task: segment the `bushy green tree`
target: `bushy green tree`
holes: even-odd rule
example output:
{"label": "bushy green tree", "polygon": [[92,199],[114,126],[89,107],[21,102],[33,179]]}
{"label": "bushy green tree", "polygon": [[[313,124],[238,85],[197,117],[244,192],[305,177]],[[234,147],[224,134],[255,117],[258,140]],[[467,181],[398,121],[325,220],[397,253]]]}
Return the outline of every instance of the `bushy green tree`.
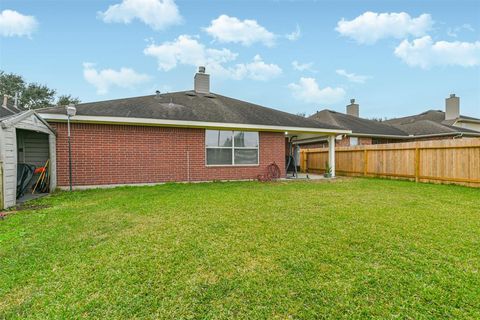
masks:
{"label": "bushy green tree", "polygon": [[50,107],[55,105],[67,105],[71,103],[78,104],[80,100],[69,95],[60,95],[55,104],[56,96],[56,90],[50,88],[45,85],[34,83],[27,83],[22,76],[12,73],[6,73],[0,70],[0,93],[3,97],[5,94],[13,98],[17,93],[19,96],[19,105],[24,108],[38,109],[39,108]]}
{"label": "bushy green tree", "polygon": [[81,102],[79,98],[78,97],[74,97],[71,95],[60,95],[57,100],[57,106],[65,106],[71,104],[77,104]]}

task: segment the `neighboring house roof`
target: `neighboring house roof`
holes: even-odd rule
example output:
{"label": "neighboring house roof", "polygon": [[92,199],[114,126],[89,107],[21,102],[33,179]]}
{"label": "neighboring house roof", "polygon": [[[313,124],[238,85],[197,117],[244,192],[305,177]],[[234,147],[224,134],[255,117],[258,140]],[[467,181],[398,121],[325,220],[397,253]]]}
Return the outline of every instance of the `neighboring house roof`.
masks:
{"label": "neighboring house roof", "polygon": [[[88,119],[92,117],[103,117],[118,118],[167,120],[181,122],[223,123],[234,124],[243,124],[284,127],[317,128],[344,132],[345,130],[336,125],[323,123],[310,119],[258,105],[212,93],[202,94],[191,91],[182,91],[180,92],[169,93],[158,95],[152,95],[130,98],[78,104],[75,119]],[[54,107],[39,110],[40,114],[48,119],[54,119],[53,115],[66,115],[65,107]]]}
{"label": "neighboring house roof", "polygon": [[465,119],[477,121],[478,119],[461,115],[459,118],[450,120],[445,120],[445,112],[438,110],[430,110],[416,115],[391,119],[384,121],[387,124],[394,126],[411,135],[449,134],[447,133],[456,134],[480,134],[479,132],[461,127],[455,126],[454,125],[458,120]]}
{"label": "neighboring house roof", "polygon": [[366,119],[330,110],[321,110],[308,118],[325,123],[333,124],[352,131],[352,135],[358,134],[376,136],[408,136],[407,133],[393,126],[385,124],[382,122]]}
{"label": "neighboring house roof", "polygon": [[0,107],[0,119],[2,119],[2,118],[10,116],[14,114],[14,112],[4,107]]}
{"label": "neighboring house roof", "polygon": [[14,100],[12,99],[8,99],[7,101],[7,105],[5,106],[1,105],[0,108],[0,119],[25,111],[24,109],[20,109],[14,106]]}
{"label": "neighboring house roof", "polygon": [[397,125],[392,125],[404,131],[408,132],[408,134],[417,136],[418,135],[448,134],[449,133],[453,134],[466,133],[476,133],[480,136],[480,133],[475,131],[463,128],[443,124],[430,120],[421,120],[413,122]]}

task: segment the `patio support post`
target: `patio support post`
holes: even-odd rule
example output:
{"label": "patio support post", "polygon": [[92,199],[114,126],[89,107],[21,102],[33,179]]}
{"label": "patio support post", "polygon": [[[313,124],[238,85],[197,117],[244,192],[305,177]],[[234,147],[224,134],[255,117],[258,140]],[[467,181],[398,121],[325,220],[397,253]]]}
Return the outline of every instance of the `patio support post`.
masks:
{"label": "patio support post", "polygon": [[328,138],[328,149],[329,147],[328,156],[328,162],[329,166],[331,169],[331,176],[332,178],[335,177],[335,135],[329,135]]}

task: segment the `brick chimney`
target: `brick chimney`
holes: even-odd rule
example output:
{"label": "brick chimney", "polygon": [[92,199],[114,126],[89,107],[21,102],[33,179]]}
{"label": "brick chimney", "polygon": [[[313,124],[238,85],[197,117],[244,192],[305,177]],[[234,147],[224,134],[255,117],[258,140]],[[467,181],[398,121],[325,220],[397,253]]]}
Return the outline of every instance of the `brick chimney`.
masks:
{"label": "brick chimney", "polygon": [[460,114],[460,98],[458,97],[454,94],[450,94],[450,97],[445,99],[445,120],[451,120],[459,118]]}
{"label": "brick chimney", "polygon": [[357,117],[359,117],[359,104],[357,104],[355,103],[355,99],[351,99],[350,102],[350,104],[346,106],[346,114]]}
{"label": "brick chimney", "polygon": [[198,93],[201,93],[206,94],[210,93],[210,75],[205,73],[205,68],[204,66],[200,66],[198,71],[195,75],[194,78],[194,91]]}

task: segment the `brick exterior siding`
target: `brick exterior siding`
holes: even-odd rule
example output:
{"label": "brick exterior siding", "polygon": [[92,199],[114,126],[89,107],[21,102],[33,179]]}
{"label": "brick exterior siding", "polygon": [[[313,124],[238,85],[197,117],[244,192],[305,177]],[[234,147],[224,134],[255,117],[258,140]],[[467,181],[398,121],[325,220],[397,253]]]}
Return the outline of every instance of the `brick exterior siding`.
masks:
{"label": "brick exterior siding", "polygon": [[[200,181],[254,179],[260,174],[266,174],[266,167],[274,161],[280,167],[283,177],[285,173],[285,140],[284,133],[260,132],[259,166],[236,166],[206,167],[205,162],[205,129],[200,129],[98,124],[71,124],[72,138],[73,180],[74,186],[81,186],[146,183],[154,183],[176,181]],[[59,186],[68,186],[68,156],[67,125],[63,123],[50,123],[57,130],[57,181]],[[190,165],[187,165],[187,151]]]}
{"label": "brick exterior siding", "polygon": [[[328,141],[319,141],[321,142],[316,142],[304,144],[300,145],[300,149],[305,149],[324,148],[328,147]],[[336,147],[346,147],[350,146],[350,136],[346,136],[348,137],[343,137],[342,140],[335,140],[335,143]],[[358,140],[358,145],[371,145],[372,143],[372,138],[370,137],[359,137]]]}
{"label": "brick exterior siding", "polygon": [[[450,136],[428,137],[423,138],[405,139],[388,139],[382,138],[360,137],[358,139],[358,145],[388,144],[391,143],[411,142],[418,141],[446,140],[452,139],[456,136]],[[319,142],[315,142],[303,144],[299,145],[301,149],[305,149],[328,148],[328,141],[321,141]],[[345,137],[341,140],[336,140],[336,147],[350,147],[350,137]]]}

